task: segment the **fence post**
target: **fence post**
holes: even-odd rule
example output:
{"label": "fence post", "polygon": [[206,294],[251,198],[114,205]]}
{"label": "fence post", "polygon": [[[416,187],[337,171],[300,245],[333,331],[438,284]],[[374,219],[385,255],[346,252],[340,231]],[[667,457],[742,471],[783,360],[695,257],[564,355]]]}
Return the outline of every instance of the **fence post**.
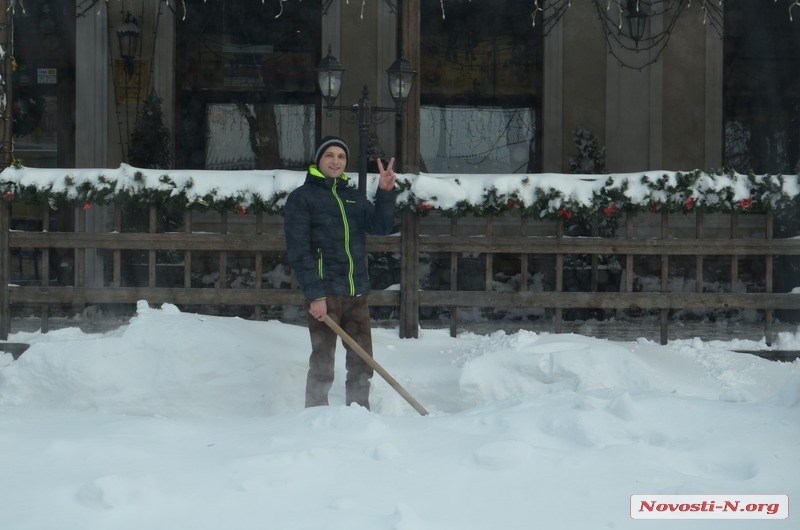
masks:
{"label": "fence post", "polygon": [[[660,291],[663,293],[669,292],[669,254],[661,254],[661,287]],[[660,331],[660,343],[665,346],[668,342],[669,309],[662,309],[660,313],[661,318]],[[661,239],[667,239],[669,236],[669,213],[666,209],[661,212]]]}
{"label": "fence post", "polygon": [[401,217],[401,280],[399,310],[399,328],[400,338],[418,338],[419,322],[419,215],[412,212],[402,212]]}
{"label": "fence post", "polygon": [[10,265],[9,245],[10,212],[11,208],[7,201],[0,199],[0,340],[7,340],[10,329],[10,300],[9,289],[10,273],[9,269]]}
{"label": "fence post", "polygon": [[[765,289],[766,293],[773,293],[774,271],[774,255],[765,255]],[[764,312],[765,330],[765,341],[767,347],[772,346],[772,322],[774,314],[773,309],[765,308]],[[772,240],[774,235],[774,218],[772,210],[768,210],[765,215],[765,239]]]}

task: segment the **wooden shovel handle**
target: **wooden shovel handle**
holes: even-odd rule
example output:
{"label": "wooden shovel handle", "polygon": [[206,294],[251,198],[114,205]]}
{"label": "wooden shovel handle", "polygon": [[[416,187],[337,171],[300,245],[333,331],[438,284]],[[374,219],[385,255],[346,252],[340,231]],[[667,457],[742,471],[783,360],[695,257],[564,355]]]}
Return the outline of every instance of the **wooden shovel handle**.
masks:
{"label": "wooden shovel handle", "polygon": [[335,322],[327,315],[324,322],[368,364],[377,372],[422,416],[428,415],[428,411],[415,399],[376,361],[348,334]]}

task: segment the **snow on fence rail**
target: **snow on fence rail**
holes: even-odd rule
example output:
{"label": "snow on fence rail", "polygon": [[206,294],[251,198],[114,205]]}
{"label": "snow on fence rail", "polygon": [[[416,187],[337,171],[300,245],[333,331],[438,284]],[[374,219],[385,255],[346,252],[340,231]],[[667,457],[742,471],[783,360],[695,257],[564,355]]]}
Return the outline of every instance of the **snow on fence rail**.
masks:
{"label": "snow on fence rail", "polygon": [[[796,175],[753,175],[720,170],[714,172],[653,170],[648,172],[599,175],[545,174],[492,174],[484,175],[398,174],[399,210],[423,213],[434,211],[453,217],[493,214],[514,210],[529,218],[536,219],[598,215],[612,216],[619,212],[726,212],[730,211],[782,213],[800,207],[800,177]],[[0,174],[0,197],[6,201],[57,208],[63,206],[83,207],[135,204],[178,210],[281,214],[286,196],[305,179],[305,172],[282,170],[222,171],[140,169],[123,164],[118,168],[52,168],[29,168],[19,165],[7,167]],[[367,195],[373,195],[377,185],[377,174],[368,174]]]}

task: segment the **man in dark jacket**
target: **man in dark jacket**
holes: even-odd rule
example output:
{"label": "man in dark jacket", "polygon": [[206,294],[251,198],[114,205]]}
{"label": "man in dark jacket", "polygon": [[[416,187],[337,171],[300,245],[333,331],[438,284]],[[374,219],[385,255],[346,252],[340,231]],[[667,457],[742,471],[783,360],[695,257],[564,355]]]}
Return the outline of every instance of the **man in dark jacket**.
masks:
{"label": "man in dark jacket", "polygon": [[[329,136],[321,141],[303,184],[288,196],[285,209],[285,230],[289,262],[304,293],[312,348],[307,377],[305,407],[328,405],[328,394],[334,380],[334,357],[338,335],[323,322],[328,315],[337,323],[367,352],[372,355],[370,317],[367,299],[370,287],[366,258],[366,234],[388,235],[393,227],[396,196],[394,189],[396,176],[393,170],[394,157],[384,169],[382,161],[378,160],[380,177],[374,204],[365,198],[363,191],[348,186],[349,179],[344,172],[349,158],[349,148],[341,138]],[[346,344],[346,404],[354,403],[369,408],[369,390],[373,369]]]}

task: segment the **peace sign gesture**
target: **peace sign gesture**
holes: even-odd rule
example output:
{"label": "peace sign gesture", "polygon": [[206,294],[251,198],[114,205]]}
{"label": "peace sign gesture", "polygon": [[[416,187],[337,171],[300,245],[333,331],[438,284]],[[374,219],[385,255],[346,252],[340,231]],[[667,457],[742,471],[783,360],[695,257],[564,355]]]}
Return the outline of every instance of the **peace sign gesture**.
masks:
{"label": "peace sign gesture", "polygon": [[393,156],[389,161],[385,169],[382,161],[379,157],[377,160],[380,176],[378,185],[380,189],[387,191],[393,190],[396,182],[396,175],[393,170],[393,166],[395,159]]}

